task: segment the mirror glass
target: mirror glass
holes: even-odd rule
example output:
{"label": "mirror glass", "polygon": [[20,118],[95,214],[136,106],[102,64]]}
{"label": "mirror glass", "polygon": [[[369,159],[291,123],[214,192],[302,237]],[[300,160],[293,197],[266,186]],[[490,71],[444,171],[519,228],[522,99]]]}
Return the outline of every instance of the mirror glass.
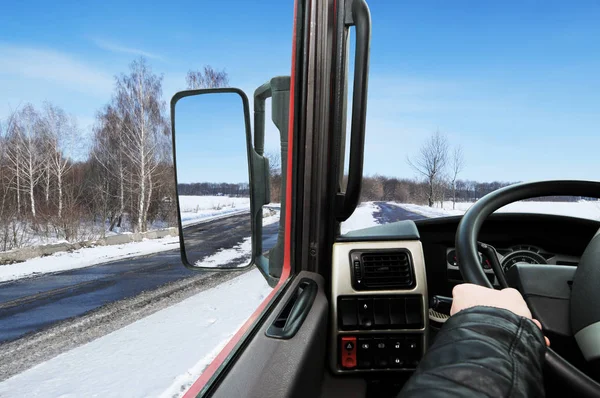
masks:
{"label": "mirror glass", "polygon": [[247,138],[242,97],[238,93],[226,92],[205,92],[181,98],[175,104],[174,127],[177,180],[177,191],[187,266],[202,268],[238,268],[251,264],[251,229],[249,175]]}

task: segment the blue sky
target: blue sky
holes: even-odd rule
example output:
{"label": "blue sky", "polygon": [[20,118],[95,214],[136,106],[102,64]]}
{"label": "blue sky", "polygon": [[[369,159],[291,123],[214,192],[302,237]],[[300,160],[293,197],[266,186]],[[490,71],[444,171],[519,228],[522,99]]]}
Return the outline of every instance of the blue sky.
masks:
{"label": "blue sky", "polygon": [[[177,157],[177,171],[179,183],[202,182],[215,182],[248,183],[247,147],[245,137],[245,125],[242,98],[236,93],[220,93],[191,96],[182,98],[176,103],[175,114],[175,121]],[[227,151],[217,150],[221,147],[226,147]],[[218,167],[218,173],[213,172]],[[205,144],[210,141],[212,145]]]}
{"label": "blue sky", "polygon": [[[471,1],[406,2],[371,0],[372,44],[365,166],[365,173],[415,177],[405,158],[416,152],[425,138],[437,129],[445,133],[451,142],[465,148],[466,167],[462,177],[483,180],[526,180],[556,178],[598,179],[600,161],[596,151],[600,148],[600,4],[595,1],[562,2],[536,1],[475,2]],[[272,76],[289,74],[290,66],[293,2],[284,0],[260,1],[198,1],[165,3],[109,1],[95,3],[28,1],[7,3],[0,15],[0,118],[23,103],[51,100],[77,116],[82,126],[89,127],[97,110],[110,99],[114,74],[125,72],[132,59],[143,54],[156,72],[164,74],[164,94],[167,101],[175,91],[185,88],[185,71],[208,64],[228,71],[231,83],[249,93]],[[212,136],[203,138],[203,148],[217,159],[227,153],[227,143]],[[232,178],[223,166],[213,170],[214,175]],[[275,148],[275,134],[271,131],[270,145]],[[240,170],[243,179],[247,170]]]}

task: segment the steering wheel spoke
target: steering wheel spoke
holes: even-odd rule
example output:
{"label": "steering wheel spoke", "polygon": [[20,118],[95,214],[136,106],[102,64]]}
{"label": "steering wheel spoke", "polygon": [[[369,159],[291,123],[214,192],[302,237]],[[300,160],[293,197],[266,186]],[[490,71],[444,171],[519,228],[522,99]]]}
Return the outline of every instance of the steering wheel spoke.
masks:
{"label": "steering wheel spoke", "polygon": [[488,258],[490,262],[496,277],[501,288],[505,288],[509,287],[506,280],[502,267],[498,258],[497,252],[493,246],[482,242],[477,242],[477,246],[478,250]]}

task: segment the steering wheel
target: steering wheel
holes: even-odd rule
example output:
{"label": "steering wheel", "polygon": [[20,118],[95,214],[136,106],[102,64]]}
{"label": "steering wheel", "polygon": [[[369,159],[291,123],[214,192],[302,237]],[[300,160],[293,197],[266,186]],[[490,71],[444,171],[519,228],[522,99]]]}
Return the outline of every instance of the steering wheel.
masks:
{"label": "steering wheel", "polygon": [[[506,205],[520,200],[545,196],[557,196],[562,195],[600,198],[600,182],[587,181],[553,180],[512,185],[493,192],[478,200],[464,215],[458,227],[456,235],[456,248],[458,265],[464,281],[493,289],[480,264],[477,245],[477,238],[484,222],[493,212]],[[597,367],[600,362],[600,288],[600,230],[587,245],[573,276],[569,305],[565,308],[570,313],[564,318],[570,320],[570,331],[574,335],[578,345],[588,363]],[[549,348],[546,353],[545,359],[547,368],[551,375],[560,378],[576,396],[600,397],[600,384],[595,381]],[[533,313],[533,308],[523,287],[528,283],[518,283],[525,273],[519,274],[518,268],[512,276]],[[562,266],[540,267],[538,281],[547,280],[549,272],[561,271]],[[536,266],[525,266],[529,280],[535,278]],[[495,273],[503,271],[495,268]]]}

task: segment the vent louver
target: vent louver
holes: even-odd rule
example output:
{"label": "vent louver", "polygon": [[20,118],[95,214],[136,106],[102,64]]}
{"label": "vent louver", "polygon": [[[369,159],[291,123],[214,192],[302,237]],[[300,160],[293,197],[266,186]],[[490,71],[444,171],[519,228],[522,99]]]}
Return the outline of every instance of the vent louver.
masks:
{"label": "vent louver", "polygon": [[395,289],[410,289],[415,286],[414,273],[410,255],[407,251],[401,250],[376,251],[357,253],[353,253],[351,257],[354,258],[353,267],[353,280],[355,289],[360,290]]}

